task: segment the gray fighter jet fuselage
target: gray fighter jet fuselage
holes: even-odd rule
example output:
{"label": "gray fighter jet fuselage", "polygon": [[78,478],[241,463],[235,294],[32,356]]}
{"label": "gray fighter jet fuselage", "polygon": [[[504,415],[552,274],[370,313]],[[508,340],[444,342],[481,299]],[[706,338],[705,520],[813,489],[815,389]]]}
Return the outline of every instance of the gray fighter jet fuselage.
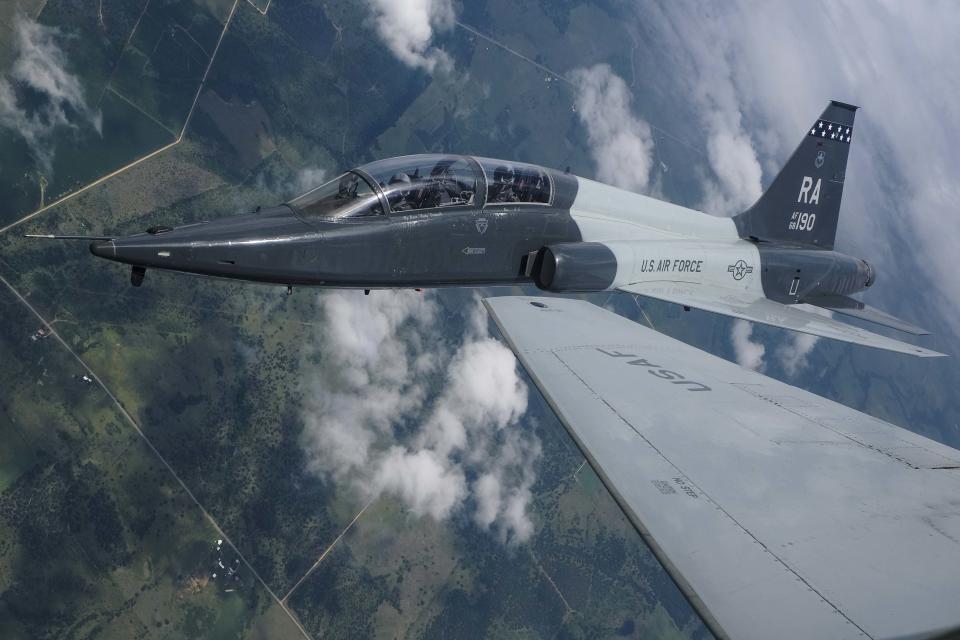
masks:
{"label": "gray fighter jet fuselage", "polygon": [[[153,268],[281,284],[374,289],[383,288],[514,284],[533,280],[544,289],[559,291],[603,290],[612,287],[625,258],[607,245],[618,242],[670,241],[656,211],[653,217],[644,214],[664,203],[551,169],[508,161],[448,155],[421,155],[386,159],[357,168],[289,202],[251,214],[173,228],[155,226],[145,233],[93,243],[93,254],[144,269]],[[768,297],[786,302],[813,295],[848,295],[871,285],[874,276],[866,262],[828,250],[810,232],[831,226],[822,213],[817,229],[816,212],[803,215],[803,227],[791,237],[742,239],[730,219],[714,218],[679,207],[671,207],[676,218],[704,217],[702,229],[691,229],[690,240],[731,240],[744,242],[743,255],[732,262],[734,276],[759,275],[761,262]],[[797,192],[822,208],[833,195],[839,205],[839,187],[805,178],[811,183],[804,194],[802,178],[797,180]],[[653,271],[668,275],[683,274],[682,265],[662,264],[658,258]],[[702,260],[681,248],[679,260]],[[585,230],[606,219],[603,231]],[[793,275],[804,274],[792,292]],[[760,251],[759,260],[753,259],[751,248]],[[673,234],[681,245],[686,234]],[[717,233],[724,224],[730,233]],[[816,169],[813,157],[808,174]]]}
{"label": "gray fighter jet fuselage", "polygon": [[94,241],[90,248],[94,255],[132,265],[132,284],[139,286],[150,268],[287,285],[366,289],[501,285],[533,282],[542,289],[557,292],[633,289],[661,299],[802,330],[809,322],[778,320],[779,311],[756,307],[755,300],[786,305],[808,303],[914,333],[923,331],[848,297],[874,284],[875,272],[866,261],[833,250],[856,106],[832,101],[755,205],[734,218],[716,217],[563,172],[524,163],[448,154],[413,155],[380,160],[352,170],[288,202],[250,214],[176,227],[154,227],[141,234]]}
{"label": "gray fighter jet fuselage", "polygon": [[92,244],[93,254],[139,267],[175,270],[207,275],[283,284],[367,289],[508,284],[531,280],[527,260],[544,246],[583,240],[570,212],[579,185],[575,176],[518,163],[445,155],[422,155],[388,159],[355,169],[287,203],[255,213],[175,228],[154,228],[137,235]]}

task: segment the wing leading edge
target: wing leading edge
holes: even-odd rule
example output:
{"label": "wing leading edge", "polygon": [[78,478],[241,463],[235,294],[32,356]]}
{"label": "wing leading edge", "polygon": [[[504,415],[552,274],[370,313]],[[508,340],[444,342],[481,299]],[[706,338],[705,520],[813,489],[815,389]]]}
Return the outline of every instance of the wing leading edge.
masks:
{"label": "wing leading edge", "polygon": [[700,351],[584,301],[555,298],[503,297],[484,301],[514,352],[614,497],[712,630],[722,638],[881,638],[928,632],[960,624],[956,603],[960,600],[960,452],[951,448]]}
{"label": "wing leading edge", "polygon": [[[790,305],[786,305],[761,297],[756,297],[746,292],[683,282],[646,282],[621,286],[620,290],[629,293],[638,294],[686,306],[760,323],[847,342],[920,357],[940,357],[944,354],[884,336]],[[916,329],[919,333],[924,331],[887,315],[909,328],[894,327],[910,331]],[[845,309],[839,312],[855,316],[854,311]],[[878,318],[870,317],[865,319],[876,322]]]}

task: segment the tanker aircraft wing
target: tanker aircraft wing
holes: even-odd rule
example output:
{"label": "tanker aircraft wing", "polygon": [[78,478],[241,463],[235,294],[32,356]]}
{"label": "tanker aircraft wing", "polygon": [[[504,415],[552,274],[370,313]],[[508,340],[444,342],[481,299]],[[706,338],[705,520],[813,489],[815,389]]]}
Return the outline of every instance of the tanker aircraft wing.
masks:
{"label": "tanker aircraft wing", "polygon": [[[944,354],[877,334],[792,305],[785,305],[762,296],[752,295],[748,292],[731,288],[725,289],[701,284],[681,282],[643,282],[618,287],[623,291],[750,321],[852,343],[920,357],[938,357]],[[924,332],[887,314],[882,314],[885,325],[907,331]],[[852,315],[862,310],[830,308],[841,313]],[[881,322],[872,316],[860,318],[876,322]],[[876,314],[883,313],[874,309],[866,307]]]}
{"label": "tanker aircraft wing", "polygon": [[557,298],[499,297],[484,302],[514,352],[615,499],[717,637],[747,638],[857,638],[922,637],[960,625],[960,451],[718,358],[584,301]]}

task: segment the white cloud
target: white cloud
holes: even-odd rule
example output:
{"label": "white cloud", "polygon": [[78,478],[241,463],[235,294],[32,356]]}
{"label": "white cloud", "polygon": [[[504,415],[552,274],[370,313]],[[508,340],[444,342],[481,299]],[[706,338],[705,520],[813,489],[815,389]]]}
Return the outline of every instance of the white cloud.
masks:
{"label": "white cloud", "polygon": [[758,199],[762,192],[761,182],[762,171],[750,138],[738,125],[731,127],[717,126],[711,127],[707,143],[708,158],[710,166],[717,179],[704,181],[704,198],[698,207],[702,210],[715,215],[734,215],[746,209]]}
{"label": "white cloud", "polygon": [[450,69],[452,65],[450,58],[444,51],[433,45],[434,34],[438,31],[448,30],[453,27],[456,17],[451,0],[366,0],[372,10],[378,34],[394,55],[408,66],[424,69],[429,72]]}
{"label": "white cloud", "polygon": [[[54,133],[61,129],[88,126],[101,133],[102,118],[100,113],[87,106],[82,85],[77,77],[67,71],[67,58],[55,40],[61,34],[58,29],[42,25],[17,13],[13,27],[16,58],[7,77],[0,79],[0,126],[16,131],[25,139],[32,153],[46,174],[51,174],[54,151]],[[39,98],[39,105],[29,104],[23,94],[24,90],[32,94],[31,103]]]}
{"label": "white cloud", "polygon": [[[328,172],[320,167],[309,165],[294,171],[288,175],[283,175],[278,172],[268,171],[257,171],[252,186],[257,192],[256,197],[264,199],[269,202],[278,200],[285,201],[295,198],[322,185],[328,181]],[[251,198],[250,192],[246,190],[236,190],[231,196],[231,205],[238,210],[242,210],[250,206]]]}
{"label": "white cloud", "polygon": [[[789,331],[787,335],[787,341],[783,344],[779,345],[775,351],[776,358],[786,373],[790,376],[794,376],[809,365],[808,358],[814,347],[822,339],[816,335]],[[807,304],[801,304],[796,307],[801,310],[830,318],[834,316],[830,310]]]}
{"label": "white cloud", "polygon": [[466,483],[462,469],[452,464],[434,451],[427,449],[411,450],[395,445],[378,459],[371,487],[376,493],[391,493],[402,499],[415,514],[428,515],[439,520],[447,517],[463,500],[466,494]]}
{"label": "white cloud", "polygon": [[599,64],[592,67],[577,69],[570,76],[577,88],[575,107],[581,120],[586,128],[591,151],[597,166],[597,177],[601,181],[636,192],[646,191],[649,185],[653,158],[654,142],[649,124],[633,114],[631,108],[632,98],[626,83],[605,64]]}
{"label": "white cloud", "polygon": [[751,340],[753,326],[750,322],[738,319],[734,321],[731,330],[731,342],[734,348],[736,360],[742,366],[754,370],[762,370],[764,366],[765,347],[762,343]]}
{"label": "white cloud", "polygon": [[488,468],[474,483],[472,487],[476,508],[474,519],[482,527],[496,531],[501,540],[521,542],[529,538],[535,528],[528,515],[528,508],[532,499],[531,488],[536,478],[534,464],[541,455],[540,441],[515,430],[504,431],[496,450],[487,452]]}
{"label": "white cloud", "polygon": [[741,100],[733,79],[736,54],[735,43],[728,42],[724,36],[724,25],[717,16],[727,15],[724,8],[700,6],[693,17],[684,14],[685,5],[669,4],[666,16],[659,16],[661,29],[674,32],[669,39],[679,45],[675,57],[681,70],[674,73],[687,85],[686,90],[694,101],[706,134],[707,159],[713,175],[703,180],[704,194],[698,208],[715,215],[734,215],[752,205],[762,192],[762,171],[750,132],[745,127]]}
{"label": "white cloud", "polygon": [[[476,337],[465,342],[458,351],[447,368],[447,385],[424,428],[423,443],[446,455],[466,447],[468,431],[482,429],[501,429],[516,422],[526,409],[526,388],[518,378],[513,354],[497,341],[486,337]],[[486,452],[473,450],[472,454],[485,455]]]}
{"label": "white cloud", "polygon": [[819,340],[818,336],[810,334],[792,332],[786,344],[778,346],[775,353],[778,361],[788,375],[793,376],[808,366],[808,357]]}
{"label": "white cloud", "polygon": [[299,169],[290,190],[290,195],[294,196],[302,194],[319,186],[326,182],[326,171],[320,168],[310,166]]}
{"label": "white cloud", "polygon": [[308,400],[303,441],[311,471],[330,478],[368,498],[387,493],[400,498],[414,514],[442,519],[460,510],[469,510],[474,521],[506,542],[524,542],[534,531],[528,513],[541,443],[529,430],[517,428],[527,406],[527,388],[519,377],[513,352],[488,335],[486,312],[476,299],[467,321],[466,333],[456,345],[446,343],[436,323],[440,308],[432,294],[422,295],[407,291],[377,291],[366,297],[355,292],[323,294],[320,298],[324,316],[323,341],[317,352],[304,355],[315,373],[305,384]]}
{"label": "white cloud", "polygon": [[378,292],[366,297],[360,292],[337,292],[321,295],[321,302],[324,319],[322,353],[308,355],[321,360],[317,379],[308,381],[310,410],[305,417],[304,443],[310,453],[309,461],[315,471],[331,475],[338,479],[345,478],[369,465],[373,446],[379,439],[391,436],[393,425],[415,414],[426,395],[425,381],[433,363],[419,360],[418,335],[431,330],[438,309],[431,299],[411,291]]}

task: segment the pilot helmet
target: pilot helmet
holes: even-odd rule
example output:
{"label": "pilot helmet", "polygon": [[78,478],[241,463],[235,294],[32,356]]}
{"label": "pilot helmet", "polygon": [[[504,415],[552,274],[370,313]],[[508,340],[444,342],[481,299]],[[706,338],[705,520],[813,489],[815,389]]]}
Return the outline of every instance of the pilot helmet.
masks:
{"label": "pilot helmet", "polygon": [[499,165],[494,172],[494,183],[499,184],[511,184],[513,181],[513,172],[511,168],[505,165]]}
{"label": "pilot helmet", "polygon": [[341,178],[338,187],[338,192],[342,195],[351,196],[355,196],[359,187],[359,177],[353,173],[348,173]]}

